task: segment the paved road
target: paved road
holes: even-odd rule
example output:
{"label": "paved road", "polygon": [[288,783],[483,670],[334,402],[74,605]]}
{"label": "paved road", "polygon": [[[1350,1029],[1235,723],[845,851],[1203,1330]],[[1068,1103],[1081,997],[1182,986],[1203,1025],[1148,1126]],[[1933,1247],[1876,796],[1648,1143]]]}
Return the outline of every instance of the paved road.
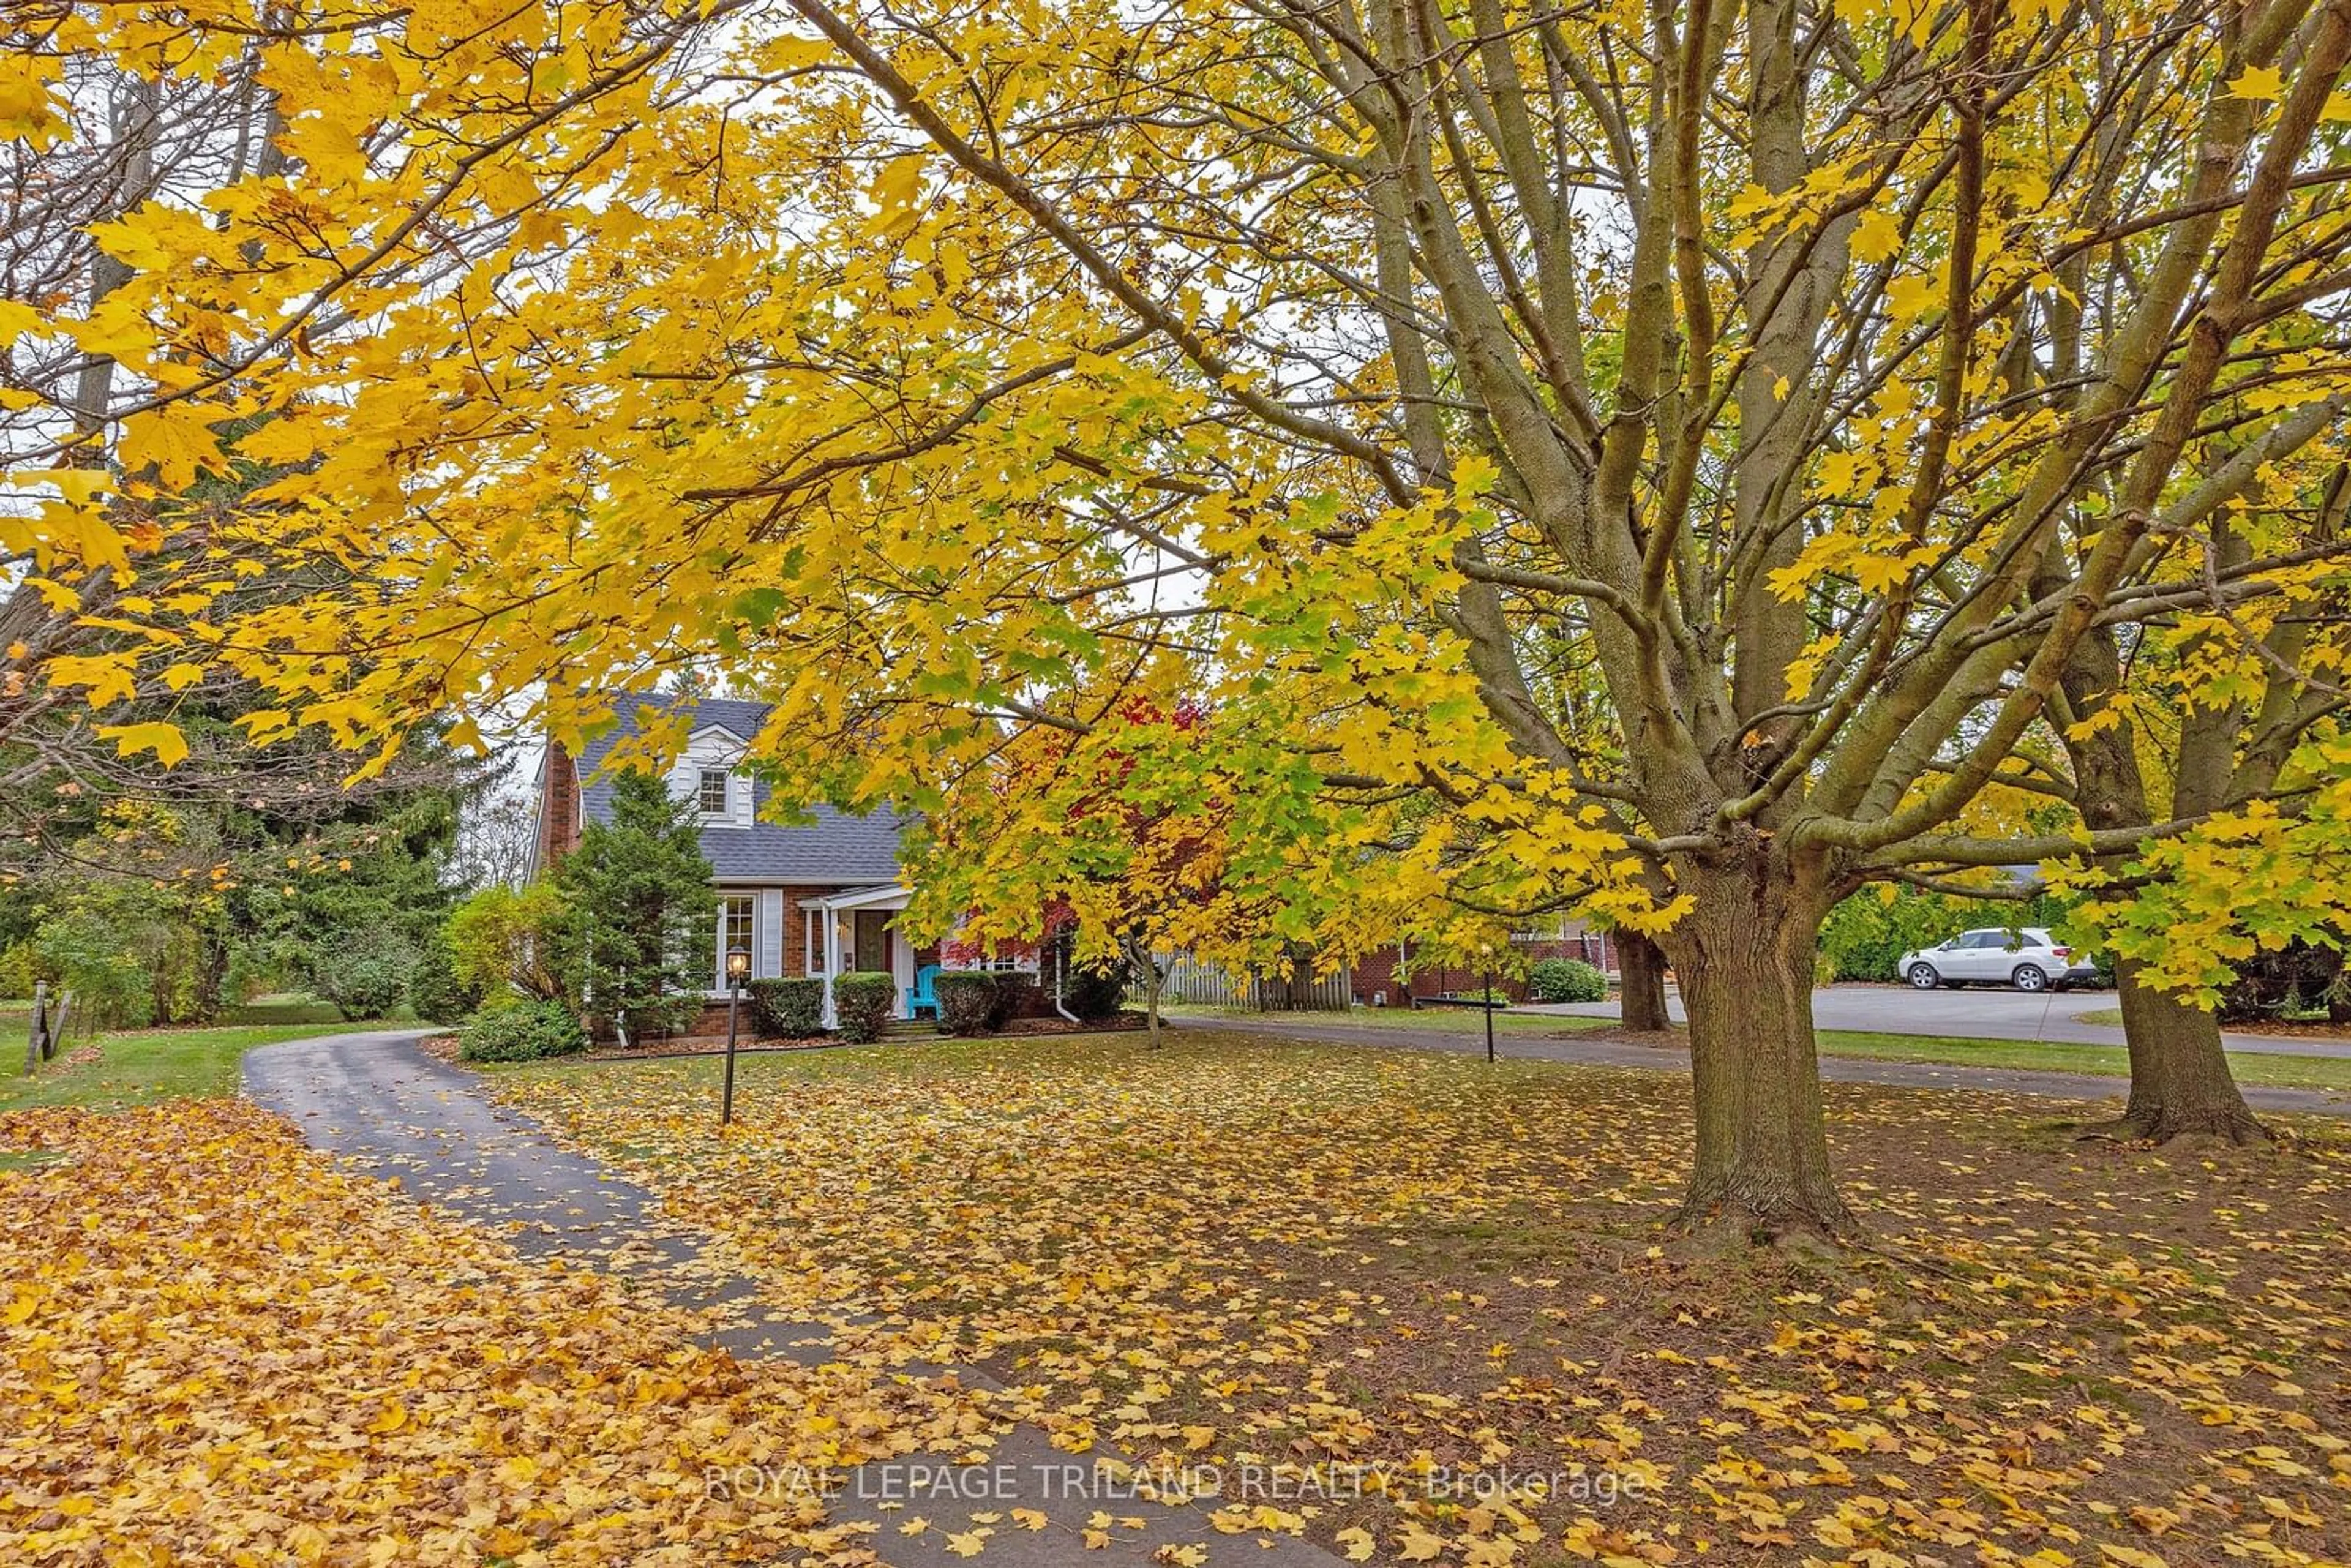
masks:
{"label": "paved road", "polygon": [[[1815,1024],[1824,1030],[2121,1046],[2126,1039],[2119,1026],[2079,1022],[2079,1015],[2115,1009],[2118,1004],[2111,989],[2035,994],[1974,987],[1959,990],[1920,991],[1896,986],[1844,985],[1820,988],[1813,993]],[[2223,1031],[2223,1045],[2232,1052],[2351,1059],[2351,1039],[2319,1039]],[[1617,1003],[1542,1005],[1512,1010],[1616,1018]],[[1668,994],[1668,1008],[1676,1022],[1685,1021],[1678,997]]]}
{"label": "paved road", "polygon": [[[661,1218],[658,1197],[559,1145],[530,1118],[486,1098],[474,1076],[416,1051],[422,1030],[337,1035],[259,1048],[244,1058],[246,1093],[293,1120],[308,1141],[456,1215],[513,1231],[510,1242],[527,1257],[567,1256],[577,1263],[640,1281],[669,1301],[713,1313],[705,1341],[744,1359],[777,1354],[816,1365],[835,1359],[830,1326],[780,1318],[758,1301],[756,1282],[705,1254],[702,1238]],[[1340,1560],[1297,1537],[1217,1533],[1201,1509],[1149,1504],[1114,1485],[1114,1503],[1094,1494],[1074,1463],[1119,1458],[1106,1449],[1078,1456],[1054,1448],[1040,1429],[1015,1424],[999,1431],[987,1467],[959,1469],[953,1454],[914,1455],[846,1472],[834,1517],[872,1517],[875,1500],[904,1497],[956,1472],[961,1510],[1032,1508],[1049,1515],[1050,1528],[999,1530],[986,1549],[997,1568],[1093,1568],[1153,1561],[1160,1549],[1200,1548],[1202,1563],[1282,1568],[1340,1568]],[[946,1529],[909,1538],[886,1526],[866,1543],[892,1568],[947,1568],[960,1560],[947,1554]],[[1082,1523],[1100,1506],[1146,1522],[1143,1529],[1117,1529],[1110,1548],[1090,1552],[1082,1545]],[[956,1369],[963,1386],[998,1386],[979,1372]]]}
{"label": "paved road", "polygon": [[[1913,1088],[2021,1093],[2065,1100],[2105,1103],[2085,1113],[2085,1120],[2119,1113],[2126,1088],[2125,1080],[2116,1076],[1895,1061],[1823,1055],[1819,1061],[1823,1080]],[[1179,1027],[1249,1032],[1330,1043],[1481,1054],[1486,1047],[1481,1034],[1472,1031],[1314,1021],[1319,1015],[1257,1018],[1221,1014],[1213,1016],[1170,1015],[1167,1021]],[[1687,1073],[1688,1053],[1680,1046],[1639,1044],[1629,1040],[1532,1034],[1513,1030],[1498,1036],[1499,1052],[1511,1058]],[[2242,1096],[2255,1111],[2307,1113],[2351,1117],[2351,1093],[2243,1084]]]}

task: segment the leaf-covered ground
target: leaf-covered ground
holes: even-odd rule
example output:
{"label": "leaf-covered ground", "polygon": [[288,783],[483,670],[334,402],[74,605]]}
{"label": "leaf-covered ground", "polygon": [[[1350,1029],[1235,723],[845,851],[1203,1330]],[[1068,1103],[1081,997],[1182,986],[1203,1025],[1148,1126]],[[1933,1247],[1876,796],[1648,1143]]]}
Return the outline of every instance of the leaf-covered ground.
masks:
{"label": "leaf-covered ground", "polygon": [[486,1228],[435,1218],[376,1180],[341,1174],[282,1121],[240,1102],[204,1099],[102,1115],[70,1109],[0,1115],[0,1147],[46,1150],[54,1159],[0,1174],[0,1563],[705,1563],[726,1559],[864,1559],[864,1532],[806,1496],[711,1497],[705,1467],[835,1468],[969,1429],[969,1410],[843,1369],[813,1373],[788,1361],[743,1364],[691,1344],[691,1316],[633,1301],[613,1278],[521,1260]]}
{"label": "leaf-covered ground", "polygon": [[[1221,1479],[1233,1527],[1298,1529],[1357,1560],[1500,1563],[2332,1563],[2351,1552],[2351,1140],[2314,1119],[2282,1151],[2136,1150],[2072,1141],[2047,1100],[1831,1087],[1838,1163],[1880,1246],[1830,1267],[1783,1258],[1686,1263],[1656,1244],[1687,1156],[1686,1092],[1666,1076],[1195,1035],[1155,1053],[1131,1038],[885,1048],[745,1064],[738,1133],[714,1137],[711,1066],[674,1062],[506,1074],[497,1091],[663,1192],[677,1217],[726,1234],[793,1310],[885,1314],[858,1337],[904,1356],[981,1363],[1015,1387],[1004,1403],[1077,1446],[1095,1437],[1159,1459],[1172,1475]],[[1495,1491],[1546,1477],[1550,1496]]]}

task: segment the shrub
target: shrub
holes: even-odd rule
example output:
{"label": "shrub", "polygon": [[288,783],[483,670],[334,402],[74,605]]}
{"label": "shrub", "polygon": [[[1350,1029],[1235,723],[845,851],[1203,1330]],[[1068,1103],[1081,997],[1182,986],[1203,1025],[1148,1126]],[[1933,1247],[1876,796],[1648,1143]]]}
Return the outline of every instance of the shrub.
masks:
{"label": "shrub", "polygon": [[1527,990],[1531,999],[1544,1003],[1603,1001],[1607,998],[1607,982],[1599,969],[1580,960],[1565,958],[1547,958],[1537,961],[1531,968]]}
{"label": "shrub", "polygon": [[2236,965],[2236,977],[2223,989],[2218,1011],[2222,1023],[2279,1019],[2324,1009],[2331,1018],[2342,1022],[2346,980],[2342,955],[2331,949],[2297,939],[2280,948],[2261,951]]}
{"label": "shrub", "polygon": [[938,1003],[937,1017],[941,1032],[967,1037],[981,1034],[998,1027],[994,1020],[998,988],[996,975],[983,971],[943,971],[933,977],[932,988]]}
{"label": "shrub", "polygon": [[569,932],[573,915],[561,893],[553,883],[540,881],[517,889],[501,885],[486,888],[471,895],[452,913],[442,934],[459,986],[479,998],[496,999],[515,992],[538,999],[554,999],[564,994],[558,974],[558,954]]}
{"label": "shrub", "polygon": [[879,1039],[883,1027],[892,1014],[898,991],[893,975],[885,972],[854,971],[841,975],[832,982],[838,1034],[844,1040],[865,1042]]}
{"label": "shrub", "polygon": [[36,979],[33,949],[30,941],[20,941],[0,950],[0,998],[28,998],[33,994]]}
{"label": "shrub", "polygon": [[309,976],[313,988],[348,1020],[383,1018],[402,999],[415,959],[412,951],[387,942],[356,941],[350,949],[329,956],[322,954],[312,964]]}
{"label": "shrub", "polygon": [[410,969],[407,984],[409,1002],[417,1018],[430,1022],[453,1024],[463,1020],[481,1004],[481,995],[459,982],[446,945],[436,939],[427,941]]}
{"label": "shrub", "polygon": [[994,988],[987,1015],[987,1029],[998,1031],[1014,1019],[1050,1011],[1050,1003],[1040,998],[1041,987],[1040,976],[1032,972],[1014,970],[993,972]]}
{"label": "shrub", "polygon": [[816,977],[772,977],[751,980],[747,987],[756,1031],[763,1038],[806,1039],[822,1034],[823,981]]}
{"label": "shrub", "polygon": [[37,937],[37,963],[74,995],[74,1014],[84,1023],[99,1028],[141,1028],[157,1021],[154,977],[130,939],[106,914],[77,908],[43,925]]}
{"label": "shrub", "polygon": [[479,1014],[466,1026],[461,1038],[460,1056],[472,1061],[507,1062],[538,1061],[571,1054],[584,1050],[589,1041],[580,1022],[562,1003],[542,1000]]}
{"label": "shrub", "polygon": [[1102,968],[1072,967],[1064,980],[1064,1005],[1080,1019],[1091,1022],[1115,1019],[1123,1007],[1128,977],[1127,966],[1120,962]]}
{"label": "shrub", "polygon": [[218,1001],[207,971],[226,935],[221,924],[174,889],[131,879],[96,876],[74,887],[60,906],[46,910],[32,936],[34,970],[74,992],[76,1016],[93,1028],[134,1028],[189,1021],[205,1015]]}

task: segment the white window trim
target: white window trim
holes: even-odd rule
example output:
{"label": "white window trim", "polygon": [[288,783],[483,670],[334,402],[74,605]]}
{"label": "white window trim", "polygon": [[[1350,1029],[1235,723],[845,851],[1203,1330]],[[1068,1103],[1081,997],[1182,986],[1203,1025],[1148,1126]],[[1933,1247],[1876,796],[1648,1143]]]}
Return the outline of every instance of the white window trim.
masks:
{"label": "white window trim", "polygon": [[726,973],[726,956],[731,945],[728,939],[730,906],[738,900],[749,906],[748,929],[743,945],[751,956],[753,977],[757,975],[758,966],[760,901],[756,891],[726,891],[720,892],[716,921],[712,997],[724,998],[728,992]]}
{"label": "white window trim", "polygon": [[[733,777],[726,768],[703,764],[697,766],[695,776],[695,800],[705,819],[722,818],[729,814],[732,800]],[[714,810],[707,801],[708,788],[714,775],[718,779],[721,805]]]}
{"label": "white window trim", "polygon": [[[673,766],[670,776],[672,795],[695,806],[702,829],[726,828],[747,829],[755,825],[755,792],[752,778],[739,770],[747,754],[744,740],[721,727],[706,727],[692,735]],[[726,807],[716,812],[705,808],[701,794],[702,775],[706,771],[726,774]]]}

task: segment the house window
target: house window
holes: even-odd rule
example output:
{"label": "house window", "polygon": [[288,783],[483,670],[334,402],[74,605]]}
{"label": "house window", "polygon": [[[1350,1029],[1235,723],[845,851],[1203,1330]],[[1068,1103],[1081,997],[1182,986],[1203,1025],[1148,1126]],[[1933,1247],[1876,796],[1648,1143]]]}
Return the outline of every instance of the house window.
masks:
{"label": "house window", "polygon": [[715,972],[717,989],[726,989],[726,956],[730,949],[739,947],[752,954],[755,969],[757,965],[756,929],[756,895],[728,894],[720,899]]}
{"label": "house window", "polygon": [[698,800],[700,811],[707,815],[726,815],[728,810],[728,773],[724,769],[704,768],[699,771]]}

